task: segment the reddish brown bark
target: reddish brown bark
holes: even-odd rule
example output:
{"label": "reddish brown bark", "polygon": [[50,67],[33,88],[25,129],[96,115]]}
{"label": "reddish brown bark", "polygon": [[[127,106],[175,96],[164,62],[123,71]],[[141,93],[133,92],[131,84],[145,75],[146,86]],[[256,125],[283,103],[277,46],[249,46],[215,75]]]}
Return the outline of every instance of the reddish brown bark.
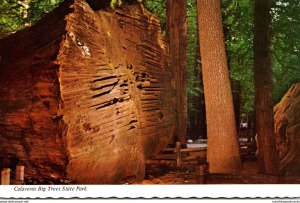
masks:
{"label": "reddish brown bark", "polygon": [[125,179],[144,179],[145,159],[163,149],[172,139],[175,124],[173,106],[171,80],[168,51],[165,40],[160,33],[159,23],[155,16],[138,5],[125,5],[122,9],[94,11],[84,0],[66,1],[49,15],[32,27],[0,40],[0,143],[1,155],[18,158],[26,167],[25,176],[38,179],[55,179],[68,178],[78,183],[115,183]]}
{"label": "reddish brown bark", "polygon": [[197,1],[200,44],[200,50],[202,65],[202,69],[205,100],[207,124],[207,133],[208,139],[207,156],[209,164],[209,171],[212,173],[227,173],[236,172],[241,168],[241,164],[239,146],[235,122],[233,102],[227,64],[223,31],[222,24],[221,9],[219,0],[199,0]]}
{"label": "reddish brown bark", "polygon": [[278,153],[276,147],[274,128],[273,108],[272,101],[272,76],[270,43],[271,38],[270,31],[271,15],[270,17],[271,1],[269,0],[255,0],[254,17],[254,68],[255,90],[255,100],[256,120],[256,124],[258,147],[259,152],[258,157],[260,164],[260,172],[267,174],[278,174]]}
{"label": "reddish brown bark", "polygon": [[280,173],[286,176],[290,176],[294,177],[296,176],[300,177],[300,82],[293,85],[283,97],[281,101],[274,107],[274,115],[275,129],[277,145],[279,153],[279,169]]}
{"label": "reddish brown bark", "polygon": [[174,133],[175,137],[178,137],[178,140],[184,143],[186,142],[187,120],[187,104],[186,81],[187,53],[187,24],[186,20],[187,12],[187,0],[167,0],[167,29],[169,44],[169,48],[170,58],[173,75],[173,83],[175,90],[175,97],[174,95],[175,103],[176,123],[176,127]]}

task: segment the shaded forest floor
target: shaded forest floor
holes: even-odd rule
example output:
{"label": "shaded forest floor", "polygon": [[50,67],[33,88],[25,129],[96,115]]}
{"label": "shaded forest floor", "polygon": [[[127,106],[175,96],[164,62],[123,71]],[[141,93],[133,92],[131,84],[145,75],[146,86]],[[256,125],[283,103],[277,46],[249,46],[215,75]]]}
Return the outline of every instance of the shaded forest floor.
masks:
{"label": "shaded forest floor", "polygon": [[[249,158],[244,160],[243,161],[243,168],[240,174],[211,174],[207,175],[206,180],[206,184],[300,184],[300,177],[281,177],[265,175],[258,173],[258,161],[254,158]],[[146,167],[146,177],[144,181],[129,183],[132,184],[196,184],[195,166],[187,166],[179,168],[168,166],[156,165],[152,165]]]}

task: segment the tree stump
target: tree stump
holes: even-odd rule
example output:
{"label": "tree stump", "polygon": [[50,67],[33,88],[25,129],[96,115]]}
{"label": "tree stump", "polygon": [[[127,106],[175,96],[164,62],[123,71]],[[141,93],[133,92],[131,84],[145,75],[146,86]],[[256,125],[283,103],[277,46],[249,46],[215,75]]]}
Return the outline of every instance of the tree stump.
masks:
{"label": "tree stump", "polygon": [[10,185],[10,174],[11,170],[8,168],[4,168],[1,172],[1,185]]}
{"label": "tree stump", "polygon": [[26,167],[18,165],[16,167],[16,179],[15,177],[16,181],[21,182],[25,181],[24,180],[24,168]]}
{"label": "tree stump", "polygon": [[197,164],[195,168],[196,179],[196,183],[199,184],[206,184],[206,178],[208,171],[208,163],[206,162],[206,158],[201,158],[197,160]]}
{"label": "tree stump", "polygon": [[176,166],[179,167],[181,166],[181,143],[180,142],[176,142]]}

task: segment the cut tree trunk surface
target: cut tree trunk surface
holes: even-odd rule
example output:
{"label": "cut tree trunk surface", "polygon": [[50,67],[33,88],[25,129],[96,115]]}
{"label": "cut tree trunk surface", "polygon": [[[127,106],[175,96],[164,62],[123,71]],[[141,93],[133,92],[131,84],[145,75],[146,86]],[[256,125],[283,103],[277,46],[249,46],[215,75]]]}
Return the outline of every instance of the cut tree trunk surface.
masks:
{"label": "cut tree trunk surface", "polygon": [[34,26],[16,33],[0,41],[0,128],[2,157],[16,157],[26,168],[25,177],[36,179],[56,179],[67,178],[78,183],[116,183],[129,178],[135,180],[144,179],[145,161],[149,156],[157,153],[172,141],[175,123],[173,106],[174,106],[173,94],[174,90],[171,86],[171,74],[169,64],[168,48],[160,32],[158,19],[139,4],[127,5],[120,9],[95,11],[83,0],[73,1],[66,1]]}
{"label": "cut tree trunk surface", "polygon": [[292,86],[284,96],[280,102],[276,105],[274,109],[275,131],[276,135],[277,147],[279,151],[279,167],[281,174],[288,176],[300,176],[300,82]]}

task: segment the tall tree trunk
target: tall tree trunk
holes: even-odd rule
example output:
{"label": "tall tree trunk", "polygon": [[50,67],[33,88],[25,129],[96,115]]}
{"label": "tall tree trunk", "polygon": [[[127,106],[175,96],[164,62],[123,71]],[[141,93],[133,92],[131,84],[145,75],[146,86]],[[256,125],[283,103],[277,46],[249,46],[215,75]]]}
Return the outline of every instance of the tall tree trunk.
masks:
{"label": "tall tree trunk", "polygon": [[175,91],[176,89],[175,100],[176,122],[175,135],[182,143],[186,143],[187,119],[187,104],[186,81],[187,53],[187,23],[186,19],[187,15],[187,0],[167,0],[167,30],[169,43],[170,55],[171,64],[173,72],[173,77],[175,84]]}
{"label": "tall tree trunk", "polygon": [[207,156],[209,164],[210,164],[209,169],[211,173],[228,173],[237,172],[241,167],[241,163],[239,145],[236,130],[234,111],[232,95],[228,71],[222,23],[220,0],[197,0],[198,17],[200,41],[200,51],[202,63],[202,69],[206,109],[207,125],[207,133],[208,139]]}
{"label": "tall tree trunk", "polygon": [[274,124],[272,100],[272,75],[270,51],[270,44],[271,40],[270,29],[270,16],[271,0],[255,0],[254,17],[254,67],[255,89],[255,102],[256,116],[257,138],[259,151],[258,156],[260,167],[260,172],[267,174],[277,174],[278,166],[278,153],[276,149],[276,145],[274,131]]}

